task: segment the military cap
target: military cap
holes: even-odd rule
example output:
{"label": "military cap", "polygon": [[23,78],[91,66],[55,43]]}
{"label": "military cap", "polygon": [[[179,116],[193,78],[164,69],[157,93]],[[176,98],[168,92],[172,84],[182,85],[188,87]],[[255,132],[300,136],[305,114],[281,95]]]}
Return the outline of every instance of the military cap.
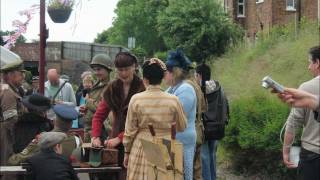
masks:
{"label": "military cap", "polygon": [[50,109],[51,107],[51,100],[48,98],[42,95],[38,94],[34,94],[27,96],[22,99],[22,101],[23,105],[27,107],[29,109],[31,109],[39,111],[45,111]]}
{"label": "military cap", "polygon": [[54,106],[53,105],[53,110],[60,119],[66,121],[71,121],[78,118],[78,112],[76,111],[74,106],[67,105],[63,104],[58,104]]}
{"label": "military cap", "polygon": [[41,133],[40,135],[38,144],[41,149],[46,149],[54,147],[56,144],[60,144],[67,136],[65,133],[59,132],[43,132],[45,133]]}
{"label": "military cap", "polygon": [[112,60],[109,55],[103,54],[99,54],[95,55],[92,59],[91,64],[90,62],[90,67],[92,68],[96,66],[100,66],[106,68],[107,70],[112,71],[114,64]]}
{"label": "military cap", "polygon": [[1,57],[0,61],[1,67],[0,71],[3,72],[13,71],[15,70],[24,71],[23,64],[23,62],[19,56],[11,51],[7,49],[2,46],[0,46],[0,53]]}

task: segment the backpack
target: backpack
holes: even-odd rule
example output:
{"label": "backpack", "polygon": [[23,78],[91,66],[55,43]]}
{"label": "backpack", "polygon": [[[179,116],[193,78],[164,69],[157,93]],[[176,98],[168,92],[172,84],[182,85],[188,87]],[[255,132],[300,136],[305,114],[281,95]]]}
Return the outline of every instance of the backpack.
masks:
{"label": "backpack", "polygon": [[206,94],[207,104],[208,102],[208,108],[207,112],[203,113],[202,116],[203,123],[204,127],[204,135],[206,140],[218,140],[222,139],[225,135],[225,127],[228,123],[229,117],[229,108],[228,101],[225,95],[222,88],[216,80],[215,82],[218,88],[218,89],[213,92],[209,94]]}

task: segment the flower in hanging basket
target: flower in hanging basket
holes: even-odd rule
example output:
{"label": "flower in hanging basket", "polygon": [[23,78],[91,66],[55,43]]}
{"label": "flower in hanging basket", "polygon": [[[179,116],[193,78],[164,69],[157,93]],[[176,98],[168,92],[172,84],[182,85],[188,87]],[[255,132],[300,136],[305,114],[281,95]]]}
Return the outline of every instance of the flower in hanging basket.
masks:
{"label": "flower in hanging basket", "polygon": [[63,23],[67,21],[69,17],[72,10],[74,4],[74,0],[50,0],[47,9],[48,7],[48,12],[51,19],[56,23]]}
{"label": "flower in hanging basket", "polygon": [[50,0],[48,6],[48,10],[55,9],[61,9],[68,10],[72,10],[74,4],[74,0]]}

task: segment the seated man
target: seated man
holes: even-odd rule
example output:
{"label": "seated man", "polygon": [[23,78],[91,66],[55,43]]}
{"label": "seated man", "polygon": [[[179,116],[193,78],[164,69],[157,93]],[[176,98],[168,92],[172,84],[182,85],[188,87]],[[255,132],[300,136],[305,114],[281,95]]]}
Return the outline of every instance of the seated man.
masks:
{"label": "seated man", "polygon": [[[70,158],[71,154],[72,154],[73,150],[80,146],[82,141],[79,137],[74,134],[70,133],[69,132],[70,129],[72,124],[72,120],[76,118],[78,115],[77,111],[71,106],[66,105],[62,104],[58,104],[53,107],[53,111],[54,111],[56,115],[56,119],[54,122],[54,128],[51,132],[61,132],[66,134],[67,138],[65,138],[61,144],[63,148],[62,153],[65,157]],[[9,158],[8,163],[11,165],[20,165],[20,163],[24,162],[29,158],[39,151],[38,139],[37,135],[22,152],[15,154],[14,154]]]}
{"label": "seated man", "polygon": [[38,144],[40,148],[40,152],[33,155],[27,162],[31,164],[31,168],[32,170],[30,175],[32,179],[37,180],[79,180],[70,162],[66,157],[62,155],[62,143],[67,137],[66,133],[58,132],[45,132],[40,135],[39,142]]}

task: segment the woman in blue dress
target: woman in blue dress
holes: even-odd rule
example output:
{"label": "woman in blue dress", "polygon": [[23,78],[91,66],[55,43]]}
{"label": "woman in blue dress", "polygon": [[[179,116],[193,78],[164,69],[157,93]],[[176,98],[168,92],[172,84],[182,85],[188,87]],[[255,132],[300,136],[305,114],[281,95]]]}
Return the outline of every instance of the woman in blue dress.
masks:
{"label": "woman in blue dress", "polygon": [[183,132],[177,133],[176,137],[179,141],[183,143],[184,153],[184,180],[193,180],[193,162],[195,150],[196,140],[195,122],[196,116],[196,110],[197,100],[195,91],[192,86],[184,81],[185,79],[191,64],[190,60],[186,57],[180,49],[175,50],[177,51],[171,51],[168,56],[166,65],[168,70],[165,77],[166,85],[170,86],[167,90],[168,93],[176,95],[179,99],[179,100],[183,107],[183,109],[187,118],[187,128]]}

